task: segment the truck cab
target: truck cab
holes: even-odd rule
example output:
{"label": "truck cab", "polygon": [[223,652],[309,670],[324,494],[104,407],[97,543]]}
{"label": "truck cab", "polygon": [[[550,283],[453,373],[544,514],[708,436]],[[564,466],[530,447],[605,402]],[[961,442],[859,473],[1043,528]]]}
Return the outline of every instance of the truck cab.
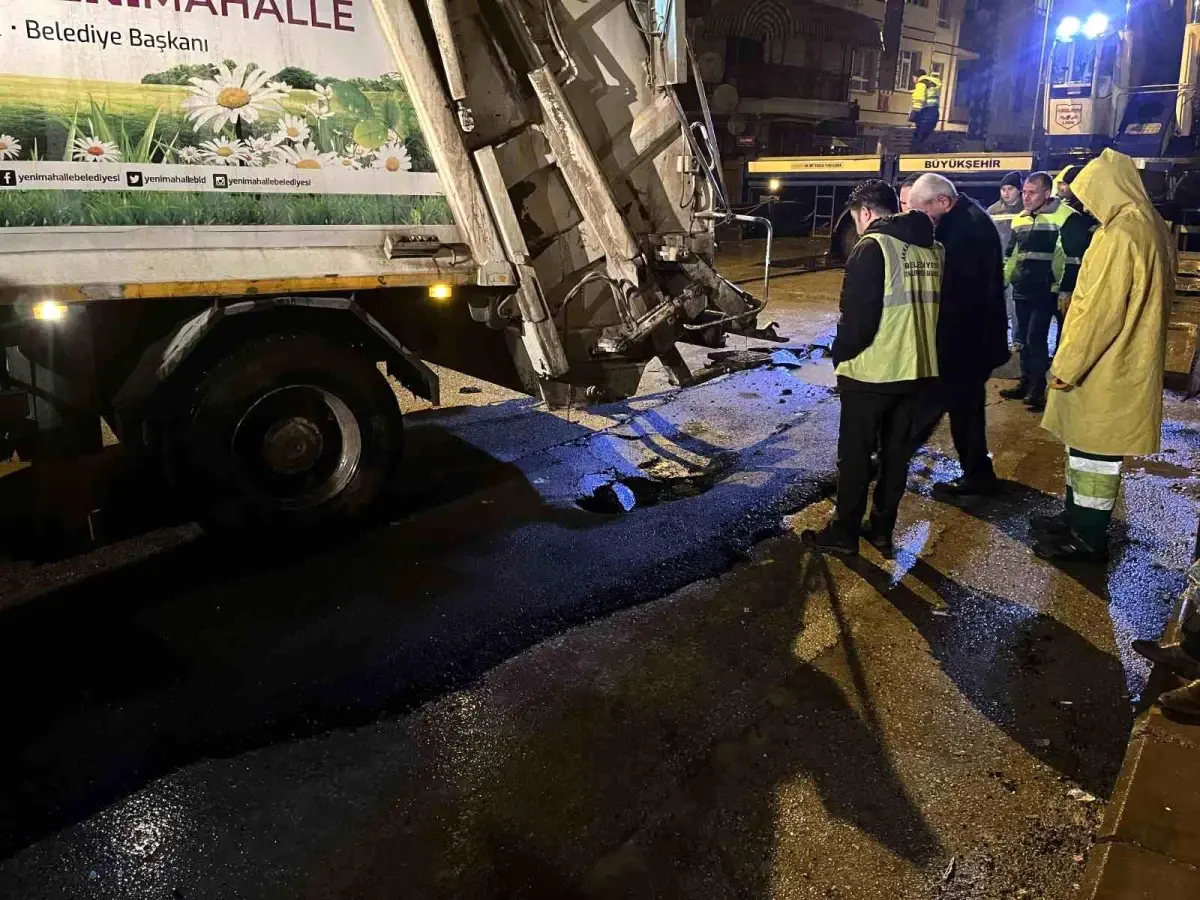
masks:
{"label": "truck cab", "polygon": [[1095,12],[1084,21],[1075,16],[1066,16],[1058,27],[1050,50],[1044,108],[1046,150],[1054,153],[1087,153],[1101,149],[1114,133],[1118,99],[1116,89],[1116,66],[1119,53],[1119,36],[1104,13]]}

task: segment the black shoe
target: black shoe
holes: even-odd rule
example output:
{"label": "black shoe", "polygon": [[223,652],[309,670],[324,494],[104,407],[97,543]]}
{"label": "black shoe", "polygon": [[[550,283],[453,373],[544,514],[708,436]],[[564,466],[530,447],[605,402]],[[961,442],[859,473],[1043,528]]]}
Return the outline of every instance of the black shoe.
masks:
{"label": "black shoe", "polygon": [[1028,397],[1031,384],[1025,379],[1021,379],[1014,387],[1002,390],[999,393],[1002,398],[1013,400],[1023,400]]}
{"label": "black shoe", "polygon": [[858,554],[859,541],[857,536],[851,537],[842,529],[832,522],[820,531],[808,529],[802,531],[800,537],[802,544],[816,549],[822,552],[829,552],[841,555],[853,556]]}
{"label": "black shoe", "polygon": [[1138,654],[1156,665],[1160,665],[1189,680],[1200,679],[1200,661],[1186,653],[1179,644],[1161,644],[1155,641],[1145,640],[1135,640],[1132,644],[1132,649]]}
{"label": "black shoe", "polygon": [[1064,537],[1070,535],[1070,523],[1068,514],[1065,510],[1051,515],[1035,514],[1029,517],[1030,529],[1041,536],[1056,537]]}
{"label": "black shoe", "polygon": [[1093,550],[1081,542],[1073,535],[1068,535],[1055,537],[1048,536],[1035,543],[1033,549],[1038,558],[1057,563],[1106,563],[1109,559],[1107,549],[1098,551]]}
{"label": "black shoe", "polygon": [[861,536],[865,540],[885,557],[890,558],[894,555],[895,549],[893,539],[893,528],[887,528],[880,524],[877,520],[873,519],[864,524]]}
{"label": "black shoe", "polygon": [[1040,392],[1032,395],[1025,400],[1025,406],[1032,412],[1039,413],[1044,411],[1046,407],[1046,396],[1044,392]]}
{"label": "black shoe", "polygon": [[998,492],[998,481],[994,475],[989,478],[978,478],[970,479],[964,476],[947,483],[939,483],[934,485],[932,494],[953,498],[992,496]]}
{"label": "black shoe", "polygon": [[1158,701],[1164,709],[1191,718],[1200,717],[1200,680],[1194,680],[1190,684],[1165,693],[1160,696]]}

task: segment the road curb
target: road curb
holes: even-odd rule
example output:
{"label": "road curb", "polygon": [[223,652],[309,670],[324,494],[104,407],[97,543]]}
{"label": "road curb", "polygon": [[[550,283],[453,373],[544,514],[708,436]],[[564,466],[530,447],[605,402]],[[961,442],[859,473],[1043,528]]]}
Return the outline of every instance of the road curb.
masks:
{"label": "road curb", "polygon": [[[1176,721],[1167,717],[1160,708],[1147,704],[1135,720],[1126,754],[1078,895],[1083,900],[1159,900],[1163,898],[1200,897],[1200,787],[1195,774],[1200,771],[1200,723]],[[1180,683],[1175,675],[1158,666],[1152,670],[1143,699],[1152,699]],[[1163,636],[1170,641],[1178,640],[1185,598],[1179,598]]]}

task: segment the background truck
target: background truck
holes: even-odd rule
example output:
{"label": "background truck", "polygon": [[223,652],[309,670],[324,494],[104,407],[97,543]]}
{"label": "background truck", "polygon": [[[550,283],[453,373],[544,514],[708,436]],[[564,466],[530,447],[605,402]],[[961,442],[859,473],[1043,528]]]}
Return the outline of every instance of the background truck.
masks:
{"label": "background truck", "polygon": [[1072,0],[1055,4],[1046,22],[1037,83],[1037,108],[1026,153],[885,154],[759,159],[748,162],[743,203],[763,203],[780,234],[808,233],[828,238],[828,261],[835,264],[845,259],[856,240],[853,223],[843,206],[851,188],[865,177],[880,177],[897,185],[910,174],[931,170],[952,178],[964,192],[986,205],[996,199],[1000,180],[1007,171],[1045,170],[1055,174],[1068,165],[1085,163],[1107,146],[1132,156],[1149,194],[1176,238],[1178,253],[1176,296],[1168,332],[1167,372],[1181,377],[1191,370],[1200,322],[1200,139],[1197,114],[1200,74],[1200,5],[1157,2],[1124,5]]}
{"label": "background truck", "polygon": [[613,398],[631,394],[647,361],[658,355],[679,382],[689,377],[675,340],[716,341],[726,329],[752,332],[762,303],[719,277],[712,267],[714,225],[731,218],[704,123],[688,125],[676,91],[690,73],[681,0],[602,5],[570,0],[334,0],[233,3],[5,0],[0,9],[5,54],[0,97],[0,464],[13,455],[60,490],[101,446],[106,422],[126,450],[211,522],[286,526],[329,523],[361,514],[389,485],[401,453],[401,413],[384,371],[417,395],[438,403],[438,380],[425,359],[565,405],[576,390]]}
{"label": "background truck", "polygon": [[932,172],[951,178],[962,191],[987,206],[998,198],[1000,182],[1009,171],[1031,171],[1035,165],[1034,153],[976,153],[883,154],[799,157],[765,157],[749,162],[743,182],[746,193],[742,199],[747,204],[760,204],[778,236],[804,234],[829,238],[829,261],[844,262],[858,238],[845,204],[853,187],[866,178],[880,178],[898,187],[910,175]]}

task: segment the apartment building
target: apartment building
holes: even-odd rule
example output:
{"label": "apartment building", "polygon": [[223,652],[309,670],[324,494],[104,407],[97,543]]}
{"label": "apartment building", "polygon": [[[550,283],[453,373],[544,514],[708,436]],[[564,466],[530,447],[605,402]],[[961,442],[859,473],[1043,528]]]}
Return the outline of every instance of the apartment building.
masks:
{"label": "apartment building", "polygon": [[[852,102],[850,84],[854,53],[861,48],[876,49],[882,44],[878,22],[861,12],[808,0],[717,0],[707,5],[701,0],[689,0],[689,39],[695,51],[706,88],[731,194],[738,197],[745,160],[764,155],[789,156],[818,155],[852,147],[857,139],[857,106]],[[693,115],[698,112],[697,98],[684,99]]]}
{"label": "apartment building", "polygon": [[967,131],[967,113],[955,103],[959,63],[977,56],[959,44],[965,4],[975,0],[908,0],[904,3],[894,91],[880,91],[879,69],[883,55],[883,29],[887,2],[879,0],[689,0],[689,35],[707,87],[722,151],[732,175],[746,159],[761,155],[812,155],[842,152],[875,152],[881,138],[907,134],[913,77],[920,68],[939,73],[943,78],[942,131]]}
{"label": "apartment building", "polygon": [[[860,109],[860,132],[865,135],[884,136],[890,128],[905,127],[911,107],[911,88],[916,71],[922,69],[938,74],[943,83],[940,130],[950,132],[967,132],[968,111],[957,102],[957,80],[961,61],[977,59],[977,54],[963,47],[960,39],[967,0],[907,0],[904,4],[894,92],[880,91],[880,67],[883,49],[861,48],[855,52],[852,62],[850,87],[852,99]],[[887,3],[882,0],[837,0],[846,8],[865,14],[883,25]]]}

